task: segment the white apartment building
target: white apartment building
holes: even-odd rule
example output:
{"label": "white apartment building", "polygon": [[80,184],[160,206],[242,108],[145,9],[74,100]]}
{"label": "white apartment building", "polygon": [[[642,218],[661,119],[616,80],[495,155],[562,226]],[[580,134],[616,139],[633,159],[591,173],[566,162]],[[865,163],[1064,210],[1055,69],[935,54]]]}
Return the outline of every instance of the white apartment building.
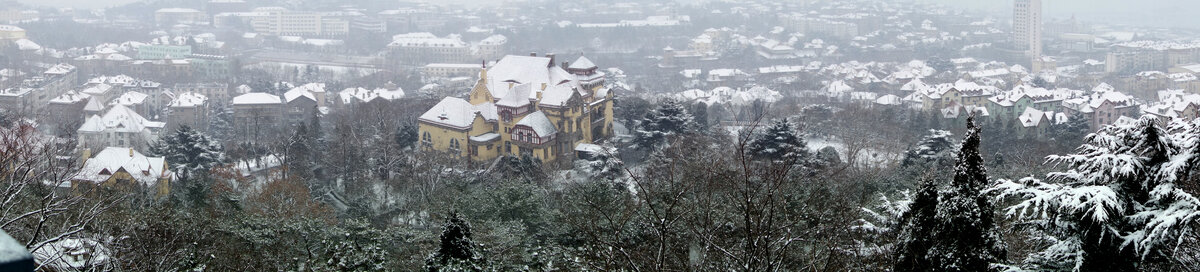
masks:
{"label": "white apartment building", "polygon": [[1015,49],[1022,50],[1026,50],[1026,55],[1035,58],[1042,56],[1042,9],[1041,0],[1014,0],[1014,7],[1012,39]]}
{"label": "white apartment building", "polygon": [[260,8],[251,13],[247,13],[250,18],[250,25],[255,32],[262,34],[269,34],[281,36],[310,36],[332,37],[349,35],[350,22],[342,19],[325,17],[319,12],[291,11],[280,8]]}

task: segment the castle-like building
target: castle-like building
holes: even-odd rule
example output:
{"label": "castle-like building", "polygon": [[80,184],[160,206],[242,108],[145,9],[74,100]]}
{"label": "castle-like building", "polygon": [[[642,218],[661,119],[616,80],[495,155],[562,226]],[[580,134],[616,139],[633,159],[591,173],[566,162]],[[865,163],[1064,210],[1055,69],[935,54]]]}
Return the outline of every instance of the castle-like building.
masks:
{"label": "castle-like building", "polygon": [[582,144],[592,144],[612,135],[614,93],[605,84],[605,74],[587,58],[582,56],[572,62],[557,63],[553,53],[543,57],[507,55],[491,67],[481,67],[479,78],[469,95],[469,100],[448,96],[419,117],[420,147],[422,151],[441,151],[478,161],[492,160],[505,155],[521,156],[528,155],[549,162],[565,157],[572,157],[577,147]]}

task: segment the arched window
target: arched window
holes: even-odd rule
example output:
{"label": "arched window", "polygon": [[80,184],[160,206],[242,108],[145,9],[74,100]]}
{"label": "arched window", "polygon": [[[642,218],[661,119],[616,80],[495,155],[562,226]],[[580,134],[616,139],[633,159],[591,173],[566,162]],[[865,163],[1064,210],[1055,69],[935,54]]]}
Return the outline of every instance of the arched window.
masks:
{"label": "arched window", "polygon": [[450,139],[449,147],[450,151],[456,154],[460,152],[460,145],[456,138],[455,140],[454,138]]}
{"label": "arched window", "polygon": [[424,132],[422,136],[422,145],[427,148],[431,148],[432,146],[432,138],[430,133],[428,132]]}

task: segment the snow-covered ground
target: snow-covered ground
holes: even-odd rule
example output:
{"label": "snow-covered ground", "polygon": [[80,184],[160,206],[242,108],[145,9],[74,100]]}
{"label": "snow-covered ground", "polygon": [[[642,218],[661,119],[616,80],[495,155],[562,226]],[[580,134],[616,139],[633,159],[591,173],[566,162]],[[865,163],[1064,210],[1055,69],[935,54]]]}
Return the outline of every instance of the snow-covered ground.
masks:
{"label": "snow-covered ground", "polygon": [[[866,148],[858,152],[857,163],[868,166],[881,167],[900,160],[903,154],[893,152],[889,152],[872,148]],[[838,151],[839,157],[843,160],[847,160],[849,151],[845,144],[836,139],[812,138],[806,138],[809,150],[816,152],[823,148],[831,146]]]}

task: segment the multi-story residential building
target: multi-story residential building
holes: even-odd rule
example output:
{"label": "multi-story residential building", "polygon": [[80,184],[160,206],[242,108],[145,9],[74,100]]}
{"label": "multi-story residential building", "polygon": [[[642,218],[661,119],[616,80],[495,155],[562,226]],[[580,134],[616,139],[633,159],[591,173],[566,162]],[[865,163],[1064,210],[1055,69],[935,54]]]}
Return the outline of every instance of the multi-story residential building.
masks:
{"label": "multi-story residential building", "polygon": [[276,7],[256,9],[249,21],[252,28],[256,33],[283,36],[326,37],[342,37],[348,35],[350,27],[350,22],[336,18],[327,18],[318,12],[292,11]]}
{"label": "multi-story residential building", "polygon": [[191,54],[189,60],[192,71],[192,75],[198,80],[221,81],[225,81],[233,77],[234,63],[225,56],[201,54]]}
{"label": "multi-story residential building", "polygon": [[151,116],[151,118],[155,118],[154,116],[158,115],[158,105],[151,100],[149,95],[136,91],[126,91],[108,103],[110,106],[115,105],[120,105],[130,109],[142,116]]}
{"label": "multi-story residential building", "polygon": [[93,115],[87,118],[77,131],[78,144],[81,149],[87,149],[98,150],[102,148],[113,146],[118,147],[127,147],[146,151],[150,144],[157,140],[161,130],[165,127],[165,123],[150,121],[131,109],[119,104],[114,104],[102,115]]}
{"label": "multi-story residential building", "polygon": [[289,124],[295,124],[305,122],[314,115],[319,108],[326,106],[326,92],[324,83],[308,83],[291,89],[283,95],[285,104],[284,117]]}
{"label": "multi-story residential building", "polygon": [[19,86],[0,90],[0,107],[11,112],[26,114],[37,113],[47,105],[50,100],[60,96],[70,90],[77,84],[78,74],[74,66],[67,64],[58,64],[46,70],[41,75],[24,80]]}
{"label": "multi-story residential building", "polygon": [[200,131],[207,131],[209,127],[209,107],[208,98],[202,94],[193,92],[184,92],[176,94],[168,106],[167,116],[166,120],[167,130],[172,131],[177,129],[182,126],[187,126]]}
{"label": "multi-story residential building", "polygon": [[466,63],[476,59],[472,54],[471,47],[455,34],[445,37],[438,37],[431,33],[408,33],[393,36],[393,40],[388,46],[388,61],[395,65],[420,66],[430,63]]}
{"label": "multi-story residential building", "polygon": [[37,19],[40,17],[40,12],[33,10],[28,10],[12,9],[8,9],[0,10],[0,22],[16,22],[27,21]]}
{"label": "multi-story residential building", "polygon": [[230,101],[232,98],[228,85],[223,83],[178,83],[173,86],[172,90],[177,93],[185,93],[189,92],[201,94],[213,103],[220,104],[227,104],[221,101]]}
{"label": "multi-story residential building", "polygon": [[84,109],[92,99],[90,95],[74,91],[68,91],[62,95],[50,100],[46,109],[46,119],[40,120],[43,125],[49,124],[53,126],[54,132],[61,133],[67,132],[78,127],[79,122],[85,117]]}
{"label": "multi-story residential building", "polygon": [[0,48],[1,48],[18,40],[25,39],[26,37],[26,31],[19,27],[11,25],[0,25]]}
{"label": "multi-story residential building", "polygon": [[1081,97],[1068,99],[1063,102],[1064,112],[1070,115],[1080,114],[1089,120],[1092,131],[1107,125],[1111,124],[1119,118],[1123,116],[1137,118],[1140,114],[1140,104],[1134,100],[1131,96],[1115,91],[1104,91],[1102,92],[1096,92],[1090,95]]}
{"label": "multi-story residential building", "polygon": [[1024,50],[1027,56],[1034,58],[1042,57],[1042,37],[1042,7],[1041,0],[1014,0],[1014,7],[1012,39],[1013,45],[1017,50]]}
{"label": "multi-story residential building", "polygon": [[383,19],[372,18],[363,16],[359,16],[361,17],[356,17],[350,20],[350,25],[352,29],[360,30],[365,32],[376,33],[386,33],[388,30],[387,25],[387,21]]}
{"label": "multi-story residential building", "polygon": [[192,55],[192,47],[188,45],[153,44],[148,44],[137,47],[137,58],[144,60],[180,59],[185,59]]}
{"label": "multi-story residential building", "polygon": [[421,68],[421,74],[424,79],[457,77],[470,76],[477,74],[482,65],[478,64],[441,63],[430,63]]}
{"label": "multi-story residential building", "polygon": [[492,35],[480,41],[476,47],[476,55],[480,58],[486,60],[497,60],[502,57],[507,53],[507,47],[506,47],[508,40],[506,36],[496,34],[498,35]]}
{"label": "multi-story residential building", "polygon": [[1160,101],[1146,106],[1142,108],[1142,113],[1154,115],[1164,119],[1164,121],[1177,118],[1184,120],[1193,120],[1200,117],[1200,94],[1186,93],[1181,90],[1169,90],[1160,92]]}
{"label": "multi-story residential building", "polygon": [[1174,67],[1200,62],[1200,43],[1187,43],[1156,41],[1136,41],[1113,45],[1106,56],[1106,72],[1127,75],[1147,71],[1165,71]]}
{"label": "multi-story residential building", "polygon": [[363,104],[374,103],[380,103],[386,101],[391,101],[405,97],[405,92],[399,88],[390,89],[380,88],[372,90],[361,88],[348,88],[338,93],[338,98],[335,102],[336,106],[345,108]]}
{"label": "multi-story residential building", "polygon": [[573,62],[556,65],[554,55],[544,57],[511,55],[503,58],[493,67],[482,69],[475,87],[470,92],[469,101],[449,96],[419,117],[420,150],[446,152],[476,161],[492,160],[500,156],[519,156],[526,155],[548,162],[573,154],[575,147],[600,141],[612,135],[613,105],[613,93],[604,84],[604,74],[587,58],[581,57]]}
{"label": "multi-story residential building", "polygon": [[797,32],[808,34],[814,34],[827,35],[842,39],[850,39],[858,35],[859,31],[859,26],[854,23],[836,20],[822,18],[810,17],[806,14],[794,13],[781,16],[781,20],[782,26]]}
{"label": "multi-story residential building", "polygon": [[159,60],[136,60],[129,62],[128,71],[133,75],[140,78],[153,78],[162,80],[166,83],[172,83],[182,81],[186,81],[192,79],[192,68],[190,60],[184,59],[163,59]]}
{"label": "multi-story residential building", "polygon": [[247,140],[261,140],[270,139],[280,135],[280,124],[283,120],[283,103],[279,96],[266,93],[253,92],[240,95],[233,98],[231,102],[234,114],[234,120],[236,135]]}

